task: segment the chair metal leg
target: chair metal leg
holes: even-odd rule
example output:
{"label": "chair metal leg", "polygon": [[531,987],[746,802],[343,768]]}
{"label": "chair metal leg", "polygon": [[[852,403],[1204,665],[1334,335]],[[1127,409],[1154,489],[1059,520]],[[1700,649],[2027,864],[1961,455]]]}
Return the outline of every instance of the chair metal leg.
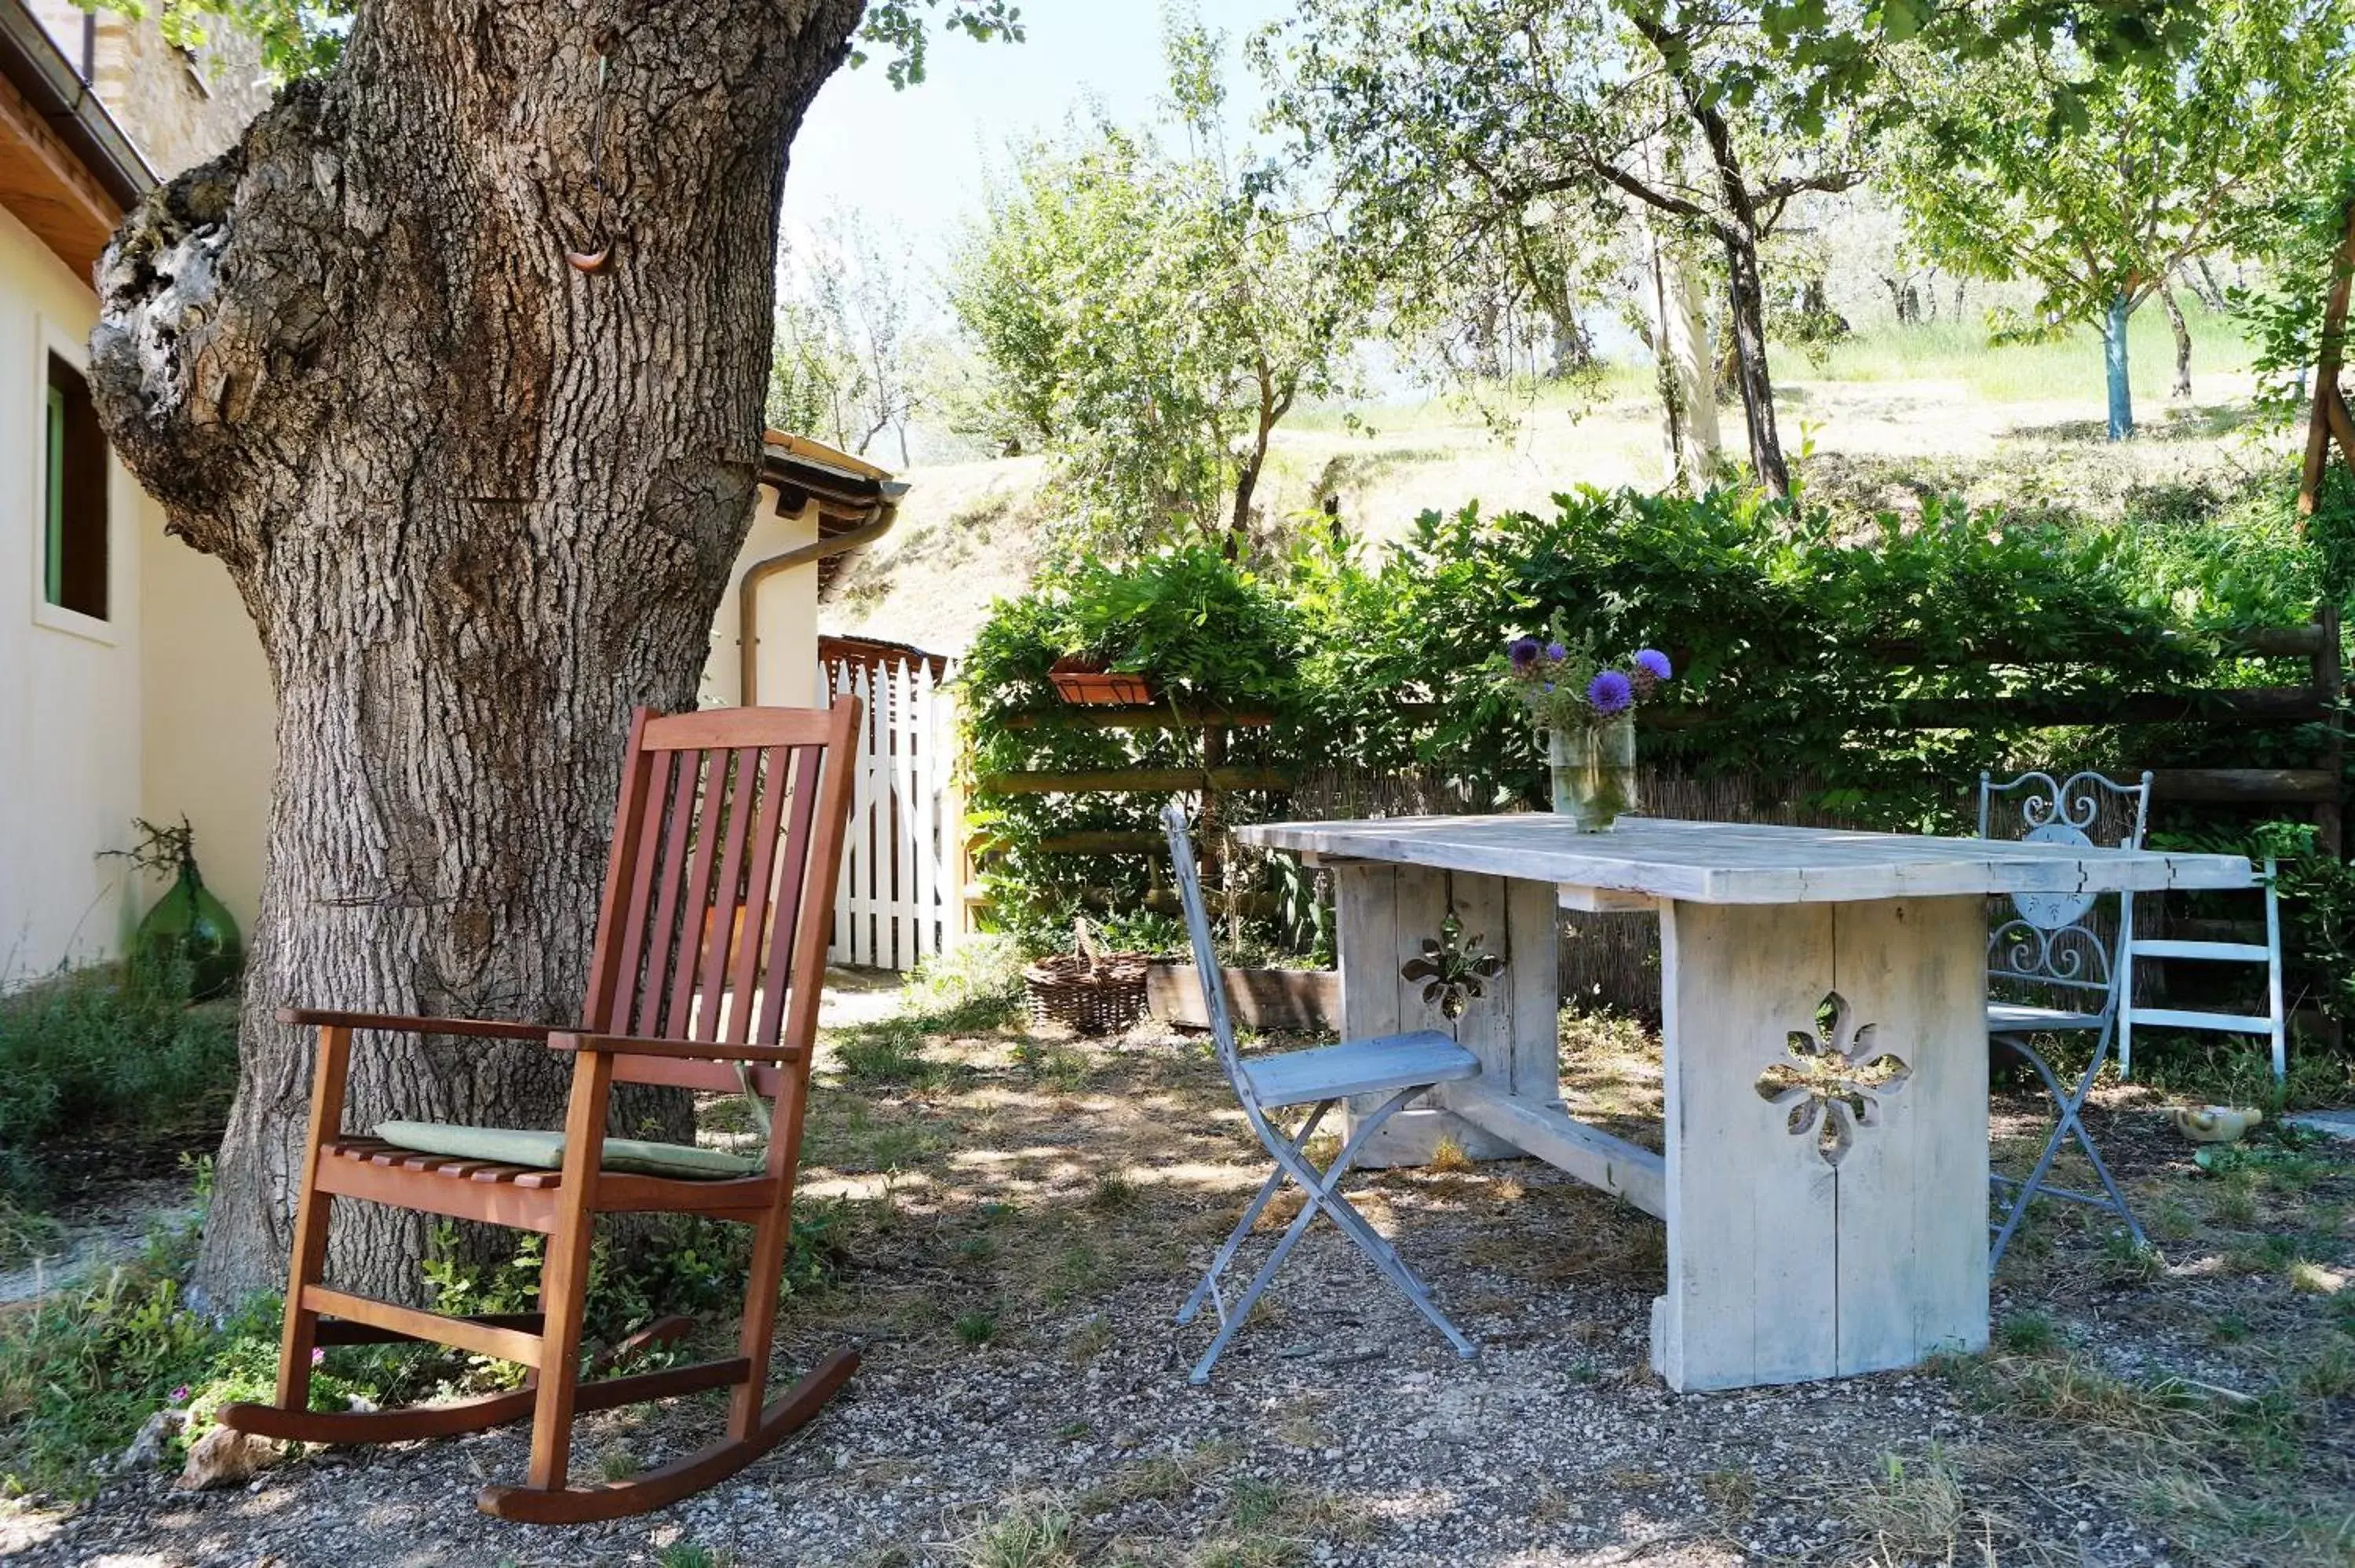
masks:
{"label": "chair metal leg", "polygon": [[[1476,1348],[1438,1310],[1422,1284],[1380,1235],[1337,1192],[1368,1139],[1392,1115],[1429,1086],[1416,1086],[1399,1091],[1370,1115],[1361,1118],[1354,1133],[1324,1173],[1316,1172],[1301,1153],[1310,1128],[1280,1147],[1271,1145],[1279,1165],[1254,1207],[1263,1204],[1287,1175],[1303,1188],[1303,1206],[1234,1307],[1222,1311],[1220,1330],[1189,1375],[1189,1383],[1202,1384],[1285,1258],[1320,1210],[1327,1212],[1343,1233],[1364,1252],[1380,1273],[1468,1359],[1477,1353]],[[1196,1296],[1213,1290],[1212,1280],[1241,1235],[1240,1229]]]}
{"label": "chair metal leg", "polygon": [[[1998,1035],[1992,1040],[2017,1054],[2037,1072],[2057,1108],[2057,1118],[2030,1177],[2015,1183],[1990,1250],[1990,1268],[1998,1265],[2027,1213],[2029,1203],[2039,1195],[2063,1196],[2113,1212],[2124,1222],[2136,1245],[2147,1245],[2146,1234],[2081,1120],[2081,1109],[2094,1083],[2107,1052],[2099,1044],[2073,1097],[2039,1054],[2016,1037]],[[2045,1181],[2065,1139],[2073,1139],[2087,1159],[2107,1198],[2045,1189]],[[1990,1184],[2009,1181],[2007,1178],[1994,1177]]]}
{"label": "chair metal leg", "polygon": [[[1192,1321],[1205,1301],[1215,1295],[1217,1283],[1262,1213],[1286,1179],[1288,1170],[1280,1162],[1269,1176],[1216,1255],[1208,1271],[1180,1309],[1175,1321],[1181,1326]],[[1295,1152],[1304,1150],[1324,1116],[1337,1101],[1328,1100],[1318,1102],[1289,1144]]]}

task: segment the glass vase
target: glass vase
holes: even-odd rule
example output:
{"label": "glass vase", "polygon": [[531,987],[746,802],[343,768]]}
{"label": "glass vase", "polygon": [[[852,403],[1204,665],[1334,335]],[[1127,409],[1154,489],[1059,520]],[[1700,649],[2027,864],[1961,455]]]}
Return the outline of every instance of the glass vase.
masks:
{"label": "glass vase", "polygon": [[146,915],[137,929],[136,939],[148,959],[162,965],[184,960],[189,967],[192,1000],[204,1000],[223,994],[236,982],[244,960],[241,938],[231,913],[205,887],[193,858],[182,862],[176,882]]}
{"label": "glass vase", "polygon": [[1552,730],[1548,733],[1548,755],[1551,776],[1553,811],[1571,819],[1581,832],[1598,832],[1611,830],[1618,817],[1637,810],[1635,724],[1632,712],[1587,725]]}

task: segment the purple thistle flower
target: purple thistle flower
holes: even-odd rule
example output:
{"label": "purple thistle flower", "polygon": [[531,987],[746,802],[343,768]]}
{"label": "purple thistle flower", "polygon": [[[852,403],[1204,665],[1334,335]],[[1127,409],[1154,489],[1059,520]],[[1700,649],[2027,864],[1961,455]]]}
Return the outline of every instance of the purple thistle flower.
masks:
{"label": "purple thistle flower", "polygon": [[1517,673],[1527,673],[1534,666],[1542,649],[1536,638],[1523,637],[1512,641],[1508,647],[1508,660]]}
{"label": "purple thistle flower", "polygon": [[1560,662],[1567,659],[1567,651],[1564,645],[1559,642],[1550,642],[1546,645],[1545,655],[1548,659],[1555,662]]}
{"label": "purple thistle flower", "polygon": [[1634,654],[1632,662],[1637,670],[1649,674],[1655,681],[1667,681],[1672,677],[1672,665],[1665,654],[1656,650],[1646,648]]}
{"label": "purple thistle flower", "polygon": [[1626,675],[1615,670],[1605,670],[1597,673],[1587,686],[1587,697],[1598,716],[1612,717],[1627,711],[1634,705],[1635,696],[1632,683]]}

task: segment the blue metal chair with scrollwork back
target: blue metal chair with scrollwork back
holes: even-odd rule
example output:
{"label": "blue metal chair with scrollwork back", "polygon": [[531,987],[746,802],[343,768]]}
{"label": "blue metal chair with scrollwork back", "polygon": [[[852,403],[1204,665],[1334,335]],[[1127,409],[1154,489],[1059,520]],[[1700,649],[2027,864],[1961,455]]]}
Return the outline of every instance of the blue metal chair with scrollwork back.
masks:
{"label": "blue metal chair with scrollwork back", "polygon": [[[2036,1197],[2073,1201],[2117,1214],[2137,1246],[2146,1244],[2144,1233],[2082,1121],[2083,1104],[2113,1047],[2132,942],[2132,895],[2117,895],[2115,937],[2106,941],[2094,925],[2099,896],[2069,889],[2017,893],[1988,938],[1989,1043],[2012,1052],[2040,1077],[2058,1109],[2056,1120],[2028,1178],[1991,1175],[1997,1203],[1989,1266],[1999,1260]],[[2090,771],[2062,778],[2033,770],[1999,785],[1983,771],[1978,798],[1979,837],[1997,837],[1998,812],[2014,819],[2020,841],[2139,849],[2146,828],[2151,774],[2126,785]],[[2094,1037],[2089,1062],[2072,1090],[2030,1043],[2037,1034],[2089,1033]],[[2080,1147],[2100,1185],[2097,1193],[2054,1187],[2046,1181],[2065,1142]]]}
{"label": "blue metal chair with scrollwork back", "polygon": [[[1285,1258],[1320,1212],[1325,1213],[1465,1359],[1476,1355],[1475,1347],[1441,1312],[1391,1245],[1337,1191],[1367,1141],[1395,1112],[1437,1084],[1477,1076],[1478,1058],[1444,1033],[1428,1030],[1242,1058],[1235,1038],[1221,970],[1215,954],[1184,810],[1173,801],[1162,816],[1214,1044],[1246,1120],[1276,1163],[1178,1315],[1180,1326],[1193,1320],[1206,1301],[1215,1307],[1220,1327],[1188,1378],[1202,1384]],[[1305,1200],[1256,1275],[1231,1306],[1219,1282],[1263,1211],[1287,1180],[1299,1185]],[[1323,1172],[1310,1162],[1305,1150],[1322,1118],[1344,1100],[1359,1095],[1380,1102],[1357,1118],[1355,1128]],[[1311,1107],[1296,1131],[1287,1136],[1270,1122],[1268,1112],[1303,1105]]]}

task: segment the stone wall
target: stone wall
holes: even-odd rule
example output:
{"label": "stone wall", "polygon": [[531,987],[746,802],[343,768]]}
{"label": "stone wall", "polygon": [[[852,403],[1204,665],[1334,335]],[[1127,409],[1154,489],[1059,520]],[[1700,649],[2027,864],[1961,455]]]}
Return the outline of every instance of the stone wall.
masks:
{"label": "stone wall", "polygon": [[207,18],[211,39],[190,54],[166,42],[152,7],[148,16],[136,21],[113,12],[85,13],[69,0],[30,0],[30,7],[69,62],[87,72],[96,93],[160,177],[167,177],[232,145],[255,113],[269,102],[274,89],[261,68],[257,45],[218,18]]}

